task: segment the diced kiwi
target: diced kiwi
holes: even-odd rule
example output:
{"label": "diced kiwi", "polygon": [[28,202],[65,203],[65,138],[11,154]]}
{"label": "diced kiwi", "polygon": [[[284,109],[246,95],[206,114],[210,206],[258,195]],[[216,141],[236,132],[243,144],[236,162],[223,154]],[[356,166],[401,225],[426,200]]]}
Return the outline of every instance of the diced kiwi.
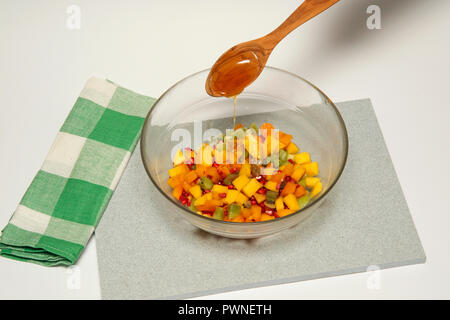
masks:
{"label": "diced kiwi", "polygon": [[219,220],[223,220],[224,218],[224,209],[221,207],[217,207],[213,215],[213,218]]}
{"label": "diced kiwi", "polygon": [[284,150],[282,148],[279,152],[279,156],[280,164],[281,166],[281,162],[286,162],[288,159],[288,153]]}
{"label": "diced kiwi", "polygon": [[278,194],[278,193],[274,191],[270,190],[267,190],[266,195],[266,201],[269,203],[275,203],[276,198],[277,200]]}
{"label": "diced kiwi", "polygon": [[298,183],[299,185],[305,187],[305,188],[307,187],[306,182],[306,173],[301,180],[300,178],[300,181]]}
{"label": "diced kiwi", "polygon": [[309,203],[310,199],[309,193],[308,193],[303,196],[298,198],[297,200],[300,207],[300,209],[304,207]]}
{"label": "diced kiwi", "polygon": [[204,190],[208,190],[212,189],[213,185],[213,182],[207,177],[204,176],[200,178],[200,187]]}
{"label": "diced kiwi", "polygon": [[239,216],[241,211],[241,207],[240,205],[236,203],[233,203],[228,206],[228,215],[229,219],[233,219]]}
{"label": "diced kiwi", "polygon": [[230,174],[224,178],[226,179],[223,180],[223,184],[226,185],[231,185],[233,180],[234,180],[240,175],[237,173],[232,173],[234,174]]}
{"label": "diced kiwi", "polygon": [[249,201],[245,201],[243,204],[244,208],[251,208],[251,202]]}

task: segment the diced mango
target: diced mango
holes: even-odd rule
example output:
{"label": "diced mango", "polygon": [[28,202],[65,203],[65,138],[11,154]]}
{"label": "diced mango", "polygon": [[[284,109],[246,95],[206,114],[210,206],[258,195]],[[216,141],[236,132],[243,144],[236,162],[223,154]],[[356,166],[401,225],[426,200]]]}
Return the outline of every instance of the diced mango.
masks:
{"label": "diced mango", "polygon": [[174,166],[176,166],[183,163],[185,161],[185,157],[183,153],[179,148],[178,150],[174,155],[173,162]]}
{"label": "diced mango", "polygon": [[202,191],[200,186],[199,185],[196,185],[192,186],[189,190],[189,191],[192,195],[193,197],[197,199],[201,197],[202,195]]}
{"label": "diced mango", "polygon": [[245,220],[243,216],[241,215],[240,215],[236,217],[231,220],[233,222],[244,222]]}
{"label": "diced mango", "polygon": [[321,182],[317,182],[314,186],[312,190],[310,195],[311,197],[311,198],[315,196],[321,192],[322,190],[322,184]]}
{"label": "diced mango", "polygon": [[252,214],[252,212],[250,208],[242,208],[241,213],[241,215],[245,218],[247,218],[251,216]]}
{"label": "diced mango", "polygon": [[307,170],[303,167],[299,165],[296,165],[295,164],[293,173],[291,174],[291,178],[297,182],[298,181],[302,178],[306,171]]}
{"label": "diced mango", "polygon": [[239,175],[236,179],[232,181],[232,183],[235,187],[236,189],[240,191],[241,190],[250,182],[249,178],[245,175]]}
{"label": "diced mango", "polygon": [[201,206],[199,205],[204,205],[206,203],[207,199],[206,195],[208,194],[205,194],[201,196],[195,200],[194,205],[196,207]]}
{"label": "diced mango", "polygon": [[243,189],[242,189],[244,194],[248,197],[250,197],[255,194],[257,190],[258,190],[263,186],[259,181],[254,178],[247,183]]}
{"label": "diced mango", "polygon": [[248,177],[252,176],[251,175],[251,165],[248,163],[244,163],[246,164],[243,164],[240,170],[239,175],[244,175]]}
{"label": "diced mango", "polygon": [[174,177],[180,174],[182,174],[186,172],[184,166],[182,165],[178,165],[168,170],[169,175],[170,177]]}
{"label": "diced mango", "polygon": [[286,196],[283,199],[284,202],[289,209],[296,211],[300,208],[296,198],[294,194],[290,194]]}
{"label": "diced mango", "polygon": [[306,177],[305,182],[306,182],[306,186],[309,188],[313,188],[316,184],[320,182],[320,178],[316,177]]}
{"label": "diced mango", "polygon": [[235,202],[240,192],[238,190],[230,189],[227,192],[227,194],[223,201],[225,202],[223,203],[229,204]]}
{"label": "diced mango", "polygon": [[[289,145],[290,141],[291,143],[292,135],[284,133],[285,132],[279,131],[279,139],[280,143],[281,143],[285,146]],[[280,144],[280,148],[282,148],[281,146]]]}
{"label": "diced mango", "polygon": [[298,164],[302,164],[309,163],[311,161],[310,154],[307,152],[303,152],[294,155],[294,161]]}
{"label": "diced mango", "polygon": [[242,204],[248,200],[248,196],[247,198],[243,193],[239,193],[235,200],[235,202],[236,202],[242,205]]}
{"label": "diced mango", "polygon": [[267,181],[264,185],[265,188],[269,190],[275,191],[275,192],[279,191],[277,189],[277,185],[278,183],[274,181]]}
{"label": "diced mango", "polygon": [[255,193],[254,196],[258,204],[261,203],[266,200],[266,195],[257,193]]}
{"label": "diced mango", "polygon": [[266,221],[275,219],[275,217],[273,216],[271,216],[267,214],[262,214],[261,217],[261,221]]}
{"label": "diced mango", "polygon": [[311,163],[303,164],[303,166],[306,170],[306,174],[311,177],[311,176],[315,176],[319,173],[319,169],[318,164],[317,162],[309,162]]}
{"label": "diced mango", "polygon": [[275,206],[277,211],[279,211],[283,209],[284,209],[284,204],[283,199],[282,197],[278,197],[275,202]]}
{"label": "diced mango", "polygon": [[219,194],[227,193],[228,192],[228,188],[227,186],[215,184],[212,189],[211,191]]}
{"label": "diced mango", "polygon": [[286,146],[286,151],[290,154],[295,154],[299,152],[299,148],[292,142],[291,141],[287,147]]}
{"label": "diced mango", "polygon": [[261,207],[259,206],[253,205],[251,208],[252,216],[255,220],[259,221],[261,218]]}
{"label": "diced mango", "polygon": [[294,210],[288,209],[282,209],[278,211],[277,212],[278,216],[282,217],[286,216],[295,212]]}

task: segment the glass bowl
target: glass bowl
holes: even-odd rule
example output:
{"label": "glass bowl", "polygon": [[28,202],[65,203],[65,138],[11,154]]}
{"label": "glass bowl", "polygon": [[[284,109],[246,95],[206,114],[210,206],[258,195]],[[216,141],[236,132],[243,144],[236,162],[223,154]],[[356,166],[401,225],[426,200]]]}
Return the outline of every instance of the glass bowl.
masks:
{"label": "glass bowl", "polygon": [[264,122],[269,122],[282,131],[293,135],[293,141],[299,146],[300,150],[309,152],[313,161],[319,162],[319,173],[323,186],[323,191],[306,206],[300,210],[287,216],[267,221],[246,223],[221,221],[206,217],[191,211],[172,196],[172,190],[167,183],[169,170],[172,166],[172,158],[174,150],[184,148],[187,140],[195,147],[202,142],[202,134],[206,134],[208,129],[218,129],[224,133],[226,128],[233,128],[233,100],[229,98],[217,98],[208,96],[205,90],[205,83],[209,69],[191,75],[180,81],[167,90],[154,104],[145,121],[140,142],[142,161],[149,177],[161,194],[161,201],[167,202],[167,210],[172,211],[199,228],[214,234],[227,237],[244,239],[261,237],[284,230],[301,222],[311,215],[333,188],[344,169],[348,152],[348,138],[346,128],[338,109],[326,95],[311,83],[291,73],[271,67],[266,67],[259,77],[237,97],[237,122],[248,126],[252,123],[259,125]]}

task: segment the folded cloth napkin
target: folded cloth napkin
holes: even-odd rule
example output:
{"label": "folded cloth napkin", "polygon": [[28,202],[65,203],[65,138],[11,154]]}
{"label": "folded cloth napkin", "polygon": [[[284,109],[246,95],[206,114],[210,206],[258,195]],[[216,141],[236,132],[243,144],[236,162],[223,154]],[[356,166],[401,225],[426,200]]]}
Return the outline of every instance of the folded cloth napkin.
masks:
{"label": "folded cloth napkin", "polygon": [[139,138],[145,118],[153,103],[153,98],[137,94],[104,79],[92,78],[88,81],[59,132],[41,168],[33,180],[6,227],[3,229],[0,240],[0,255],[17,260],[31,262],[47,266],[70,265],[76,262],[98,224],[123,172]]}

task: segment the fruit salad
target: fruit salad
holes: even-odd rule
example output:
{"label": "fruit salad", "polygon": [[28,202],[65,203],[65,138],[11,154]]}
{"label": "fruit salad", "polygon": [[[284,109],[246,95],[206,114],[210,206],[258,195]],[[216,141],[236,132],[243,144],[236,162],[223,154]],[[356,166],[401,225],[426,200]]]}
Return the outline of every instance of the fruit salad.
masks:
{"label": "fruit salad", "polygon": [[[203,143],[197,152],[189,148],[178,150],[173,158],[173,167],[169,171],[168,185],[173,189],[172,194],[181,204],[196,213],[214,219],[235,222],[255,222],[271,220],[287,216],[303,208],[322,191],[322,184],[319,176],[319,164],[312,160],[309,152],[300,152],[299,148],[292,140],[292,135],[275,129],[271,123],[264,123],[258,128],[254,123],[247,128],[239,124],[225,136],[216,137],[209,143]],[[243,147],[239,148],[239,140]]]}

